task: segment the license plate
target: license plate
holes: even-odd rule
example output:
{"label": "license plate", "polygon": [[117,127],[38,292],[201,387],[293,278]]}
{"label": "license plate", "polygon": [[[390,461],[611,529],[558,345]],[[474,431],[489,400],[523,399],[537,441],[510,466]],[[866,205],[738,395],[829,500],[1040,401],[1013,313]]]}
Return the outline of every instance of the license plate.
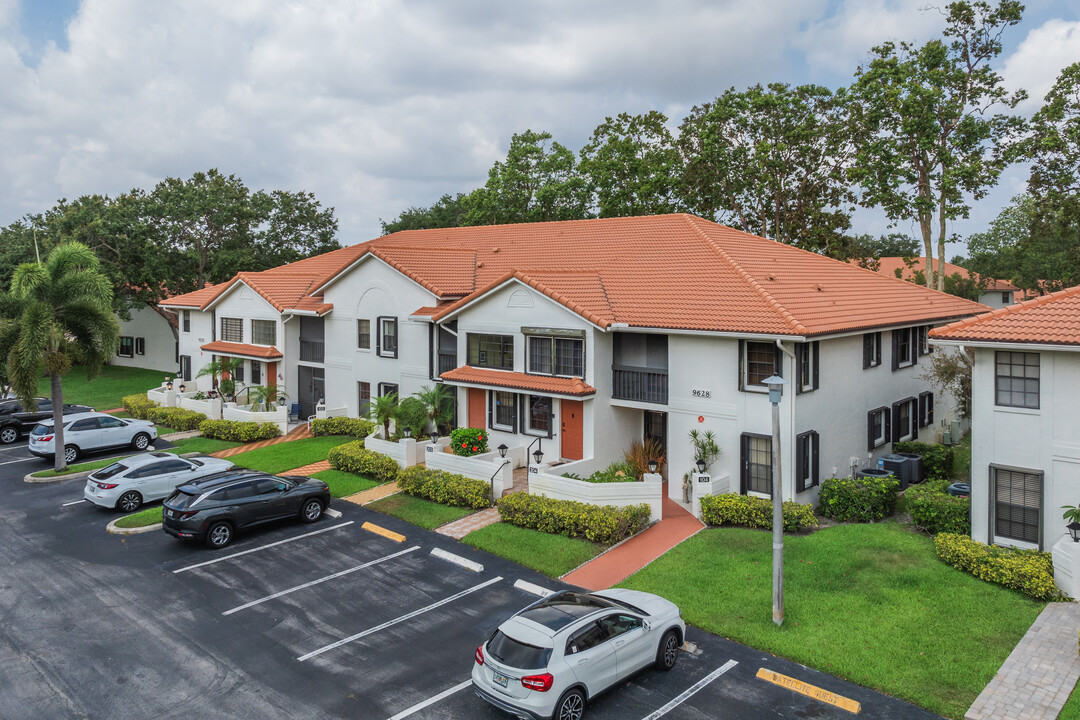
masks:
{"label": "license plate", "polygon": [[496,684],[500,685],[504,688],[508,686],[508,680],[507,676],[501,674],[493,670],[493,680]]}
{"label": "license plate", "polygon": [[173,517],[174,516],[174,512],[170,509],[165,509],[164,514],[169,517]]}

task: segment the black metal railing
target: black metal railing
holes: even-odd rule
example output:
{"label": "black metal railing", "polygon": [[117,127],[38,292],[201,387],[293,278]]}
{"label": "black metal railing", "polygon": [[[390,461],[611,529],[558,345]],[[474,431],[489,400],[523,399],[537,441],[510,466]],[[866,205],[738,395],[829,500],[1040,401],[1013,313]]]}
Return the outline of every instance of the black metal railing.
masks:
{"label": "black metal railing", "polygon": [[323,363],[324,361],[324,341],[308,340],[301,337],[299,356],[300,361]]}
{"label": "black metal railing", "polygon": [[666,369],[637,367],[633,366],[613,365],[612,390],[612,398],[619,399],[664,404],[668,403],[668,374]]}
{"label": "black metal railing", "polygon": [[438,354],[438,361],[437,374],[440,375],[445,372],[452,370],[457,367],[456,353],[439,351]]}

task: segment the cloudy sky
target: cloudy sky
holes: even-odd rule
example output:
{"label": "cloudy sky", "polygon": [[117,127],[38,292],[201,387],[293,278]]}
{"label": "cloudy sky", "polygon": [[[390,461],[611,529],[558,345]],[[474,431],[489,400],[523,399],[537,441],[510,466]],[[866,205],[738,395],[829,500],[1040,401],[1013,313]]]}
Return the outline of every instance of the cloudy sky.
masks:
{"label": "cloudy sky", "polygon": [[[545,129],[576,152],[606,115],[660,109],[677,125],[691,107],[734,87],[775,81],[845,86],[871,46],[888,39],[927,39],[940,33],[940,14],[922,9],[929,0],[665,0],[548,0],[540,2],[405,0],[185,0],[177,3],[136,0],[0,0],[0,226],[51,206],[58,198],[93,193],[117,194],[136,186],[148,189],[165,176],[184,177],[212,167],[240,176],[251,188],[308,190],[337,211],[343,244],[380,235],[379,218],[390,220],[409,205],[428,205],[445,192],[469,191],[483,182],[492,163],[504,156],[513,132]],[[1033,112],[1063,66],[1080,59],[1080,11],[1073,0],[1031,0],[1021,26],[1011,29],[998,67],[1011,87],[1025,87],[1033,98],[1021,110]],[[1009,198],[1023,189],[1026,172],[1015,168],[955,231],[963,235],[983,228]],[[882,232],[885,224],[872,212],[858,217],[859,231]]]}

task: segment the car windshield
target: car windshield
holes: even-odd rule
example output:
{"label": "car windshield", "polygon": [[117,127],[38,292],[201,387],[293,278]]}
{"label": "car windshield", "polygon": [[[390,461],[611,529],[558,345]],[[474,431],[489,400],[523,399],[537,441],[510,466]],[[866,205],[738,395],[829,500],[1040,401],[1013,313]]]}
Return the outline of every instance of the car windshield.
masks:
{"label": "car windshield", "polygon": [[489,655],[509,667],[528,670],[546,668],[551,652],[551,648],[543,648],[530,645],[520,642],[504,634],[497,629],[488,642],[487,649]]}
{"label": "car windshield", "polygon": [[33,436],[41,436],[52,433],[52,427],[41,424],[38,424],[32,429],[31,434]]}
{"label": "car windshield", "polygon": [[90,477],[94,479],[104,480],[120,474],[128,469],[126,465],[119,463],[114,463],[106,467],[93,473]]}
{"label": "car windshield", "polygon": [[191,495],[177,490],[165,501],[170,507],[178,509],[186,508],[194,501],[197,496]]}

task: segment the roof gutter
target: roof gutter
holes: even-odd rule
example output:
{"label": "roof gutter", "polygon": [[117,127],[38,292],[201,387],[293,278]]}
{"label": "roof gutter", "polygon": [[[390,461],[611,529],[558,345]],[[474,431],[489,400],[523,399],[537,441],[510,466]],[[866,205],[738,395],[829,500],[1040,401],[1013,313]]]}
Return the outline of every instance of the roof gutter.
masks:
{"label": "roof gutter", "polygon": [[983,341],[967,339],[957,340],[930,337],[930,344],[936,345],[954,347],[965,349],[970,347],[979,348],[1000,349],[1004,347],[1019,348],[1027,350],[1073,352],[1080,352],[1080,345],[1074,344],[1062,344],[1030,343],[1004,340],[998,341],[987,340]]}

